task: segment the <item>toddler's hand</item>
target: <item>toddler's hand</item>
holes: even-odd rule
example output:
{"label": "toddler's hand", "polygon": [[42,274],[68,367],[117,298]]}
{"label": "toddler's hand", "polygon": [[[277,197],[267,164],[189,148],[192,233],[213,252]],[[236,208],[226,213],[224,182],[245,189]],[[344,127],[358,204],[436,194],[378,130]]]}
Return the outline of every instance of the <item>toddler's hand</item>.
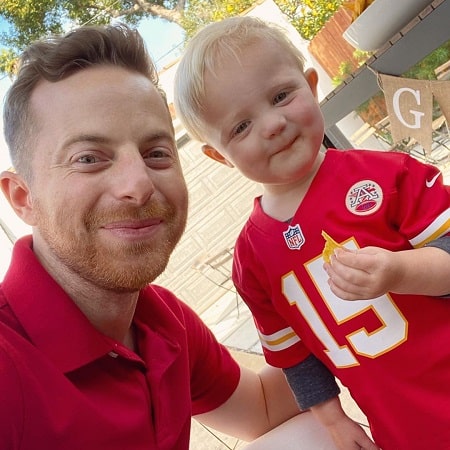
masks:
{"label": "toddler's hand", "polygon": [[395,284],[400,281],[401,271],[398,266],[395,253],[378,247],[367,247],[357,250],[351,250],[343,248],[337,249],[330,259],[330,263],[325,263],[324,267],[329,277],[328,283],[332,292],[337,296],[345,300],[359,300],[375,298],[395,289]]}

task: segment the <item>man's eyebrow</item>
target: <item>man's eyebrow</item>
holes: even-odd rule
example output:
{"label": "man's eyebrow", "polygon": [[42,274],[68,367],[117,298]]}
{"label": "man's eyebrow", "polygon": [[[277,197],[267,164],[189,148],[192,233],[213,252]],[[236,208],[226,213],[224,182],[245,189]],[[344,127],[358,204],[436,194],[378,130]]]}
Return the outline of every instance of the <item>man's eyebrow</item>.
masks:
{"label": "man's eyebrow", "polygon": [[69,136],[64,142],[63,148],[67,148],[75,144],[82,143],[106,143],[111,141],[107,138],[108,137],[98,135],[84,134],[81,134],[77,135]]}
{"label": "man's eyebrow", "polygon": [[[70,136],[65,140],[63,144],[63,148],[68,148],[73,145],[81,143],[102,144],[110,144],[113,140],[106,136],[91,134],[78,134],[76,135]],[[159,131],[150,133],[141,137],[141,142],[149,143],[161,140],[166,140],[171,142],[175,142],[175,139],[172,133],[165,131]]]}
{"label": "man's eyebrow", "polygon": [[159,140],[164,139],[172,141],[174,141],[174,136],[172,133],[164,131],[159,131],[161,132],[156,132],[148,134],[143,137],[143,141],[148,142],[156,141]]}

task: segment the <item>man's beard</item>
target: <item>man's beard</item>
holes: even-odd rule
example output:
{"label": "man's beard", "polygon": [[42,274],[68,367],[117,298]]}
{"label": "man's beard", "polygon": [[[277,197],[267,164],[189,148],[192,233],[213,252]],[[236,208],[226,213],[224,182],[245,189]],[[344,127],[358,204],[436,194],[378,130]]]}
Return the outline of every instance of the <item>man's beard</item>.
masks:
{"label": "man's beard", "polygon": [[[82,230],[74,228],[74,224],[65,218],[71,213],[62,211],[55,215],[50,216],[44,212],[38,202],[35,206],[39,212],[39,232],[55,258],[69,271],[101,288],[118,292],[134,292],[141,289],[151,282],[165,270],[172,252],[183,234],[186,223],[186,211],[178,211],[172,206],[167,204],[163,206],[154,202],[139,208],[127,206],[114,211],[102,212],[94,211],[85,216]],[[162,218],[165,232],[164,239],[153,238],[149,241],[143,242],[129,242],[119,243],[115,242],[108,246],[99,238],[98,231],[101,226],[110,223],[131,220],[143,220],[154,217]]]}

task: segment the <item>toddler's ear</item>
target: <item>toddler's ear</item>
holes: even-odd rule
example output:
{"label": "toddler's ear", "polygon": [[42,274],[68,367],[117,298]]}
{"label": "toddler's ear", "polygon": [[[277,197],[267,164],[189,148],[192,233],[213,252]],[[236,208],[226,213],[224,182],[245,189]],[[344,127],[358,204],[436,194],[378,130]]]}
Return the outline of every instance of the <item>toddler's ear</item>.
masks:
{"label": "toddler's ear", "polygon": [[214,160],[231,168],[235,167],[234,166],[234,165],[219,153],[216,149],[211,146],[207,144],[203,144],[205,145],[202,145],[202,151],[205,155]]}
{"label": "toddler's ear", "polygon": [[310,68],[305,71],[305,72],[304,76],[308,83],[313,94],[316,98],[317,99],[318,78],[318,74],[317,72],[314,68]]}

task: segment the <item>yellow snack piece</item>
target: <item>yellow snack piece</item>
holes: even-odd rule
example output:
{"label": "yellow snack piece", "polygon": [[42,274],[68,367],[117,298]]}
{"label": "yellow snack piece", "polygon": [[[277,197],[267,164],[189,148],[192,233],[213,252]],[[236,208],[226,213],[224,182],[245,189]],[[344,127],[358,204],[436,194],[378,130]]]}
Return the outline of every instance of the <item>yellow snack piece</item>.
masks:
{"label": "yellow snack piece", "polygon": [[324,248],[322,252],[322,256],[325,262],[328,263],[330,262],[330,259],[333,254],[335,249],[337,248],[341,248],[343,247],[339,244],[329,236],[326,232],[322,230],[321,234],[325,240],[325,243]]}

